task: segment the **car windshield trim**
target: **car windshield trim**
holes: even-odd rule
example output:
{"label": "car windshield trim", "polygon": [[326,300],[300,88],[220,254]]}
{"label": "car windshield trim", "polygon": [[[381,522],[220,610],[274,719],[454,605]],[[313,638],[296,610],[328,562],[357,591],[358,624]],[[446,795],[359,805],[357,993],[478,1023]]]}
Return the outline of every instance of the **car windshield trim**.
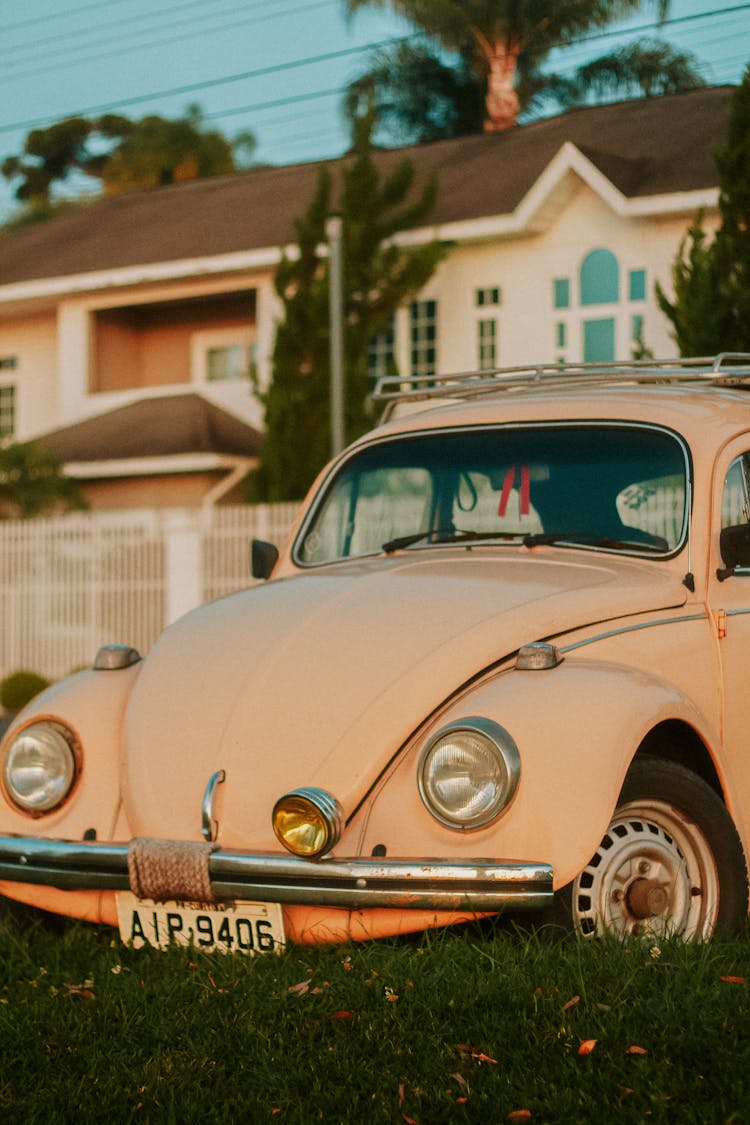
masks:
{"label": "car windshield trim", "polygon": [[[292,562],[304,569],[391,554],[407,548],[461,547],[469,543],[533,547],[547,545],[619,553],[658,560],[671,558],[682,550],[687,539],[692,491],[692,461],[685,439],[670,427],[645,421],[588,418],[562,421],[493,422],[464,426],[445,426],[377,436],[359,443],[334,462],[303,520],[292,548]],[[561,451],[569,441],[575,446],[564,471],[586,476],[586,487],[594,489],[601,476],[601,465],[629,484],[625,493],[633,491],[628,481],[629,459],[633,462],[633,482],[644,481],[633,488],[643,494],[658,492],[665,479],[674,480],[673,517],[669,534],[647,534],[627,512],[624,526],[615,529],[598,525],[588,509],[586,495],[580,501],[592,529],[580,528],[578,520],[556,520],[557,512],[546,512],[543,522],[534,511]],[[388,527],[389,495],[376,482],[378,469],[427,476],[434,487],[439,461],[436,450],[459,450],[460,456],[446,459],[446,472],[466,482],[463,497],[455,497],[455,510],[439,521],[439,504],[425,516],[395,519]],[[486,525],[472,526],[471,512],[477,506],[475,460],[462,461],[475,442],[484,456],[488,442],[511,452],[498,466],[491,484],[497,516],[498,506],[505,516],[505,495],[510,487],[516,508],[538,519],[535,527],[527,519],[499,529]],[[380,534],[371,529],[368,539],[362,536],[359,510],[363,496],[380,505]],[[337,504],[338,545],[320,547],[319,540],[331,503]],[[627,495],[627,507],[638,509],[644,497]],[[410,484],[418,501],[425,489],[419,480]],[[590,464],[586,460],[589,445],[594,449]],[[552,469],[544,467],[550,456]],[[530,443],[531,454],[522,453]],[[510,465],[515,477],[509,482]]]}

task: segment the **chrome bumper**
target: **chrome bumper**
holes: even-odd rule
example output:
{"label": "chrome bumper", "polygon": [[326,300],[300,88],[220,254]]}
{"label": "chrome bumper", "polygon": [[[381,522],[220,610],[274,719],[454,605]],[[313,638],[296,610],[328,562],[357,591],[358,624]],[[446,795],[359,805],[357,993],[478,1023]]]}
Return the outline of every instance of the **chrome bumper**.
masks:
{"label": "chrome bumper", "polygon": [[[484,859],[469,862],[446,859],[387,859],[365,858],[305,860],[279,854],[232,851],[219,848],[208,855],[208,872],[214,897],[220,901],[234,899],[359,909],[379,907],[484,912],[543,908],[552,902],[552,868],[548,864],[507,862]],[[131,890],[128,869],[128,844],[103,844],[14,836],[0,837],[0,880],[47,886],[67,890]],[[176,888],[174,898],[184,897]]]}

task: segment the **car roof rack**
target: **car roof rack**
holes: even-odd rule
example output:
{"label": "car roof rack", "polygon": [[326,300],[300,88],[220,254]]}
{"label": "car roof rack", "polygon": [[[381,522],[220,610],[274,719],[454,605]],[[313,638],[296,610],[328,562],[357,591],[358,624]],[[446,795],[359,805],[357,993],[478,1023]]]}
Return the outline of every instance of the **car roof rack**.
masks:
{"label": "car roof rack", "polygon": [[390,375],[379,378],[372,396],[375,402],[390,403],[426,400],[433,398],[455,400],[495,393],[500,390],[515,391],[533,388],[628,384],[673,384],[688,383],[718,386],[750,387],[750,353],[735,353],[725,352],[715,356],[660,360],[649,359],[606,363],[571,363],[528,365],[443,375],[439,374],[409,377]]}

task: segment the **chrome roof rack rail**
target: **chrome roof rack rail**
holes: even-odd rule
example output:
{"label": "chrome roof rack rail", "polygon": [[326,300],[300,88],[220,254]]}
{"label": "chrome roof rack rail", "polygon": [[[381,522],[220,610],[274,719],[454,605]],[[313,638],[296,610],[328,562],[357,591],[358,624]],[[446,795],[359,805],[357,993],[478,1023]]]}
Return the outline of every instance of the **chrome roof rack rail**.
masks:
{"label": "chrome roof rack rail", "polygon": [[407,378],[396,375],[383,376],[378,381],[372,396],[375,402],[415,401],[435,398],[452,400],[476,397],[501,391],[516,392],[529,388],[627,384],[663,384],[692,383],[721,386],[750,386],[750,353],[726,353],[715,356],[661,360],[639,360],[605,363],[579,363],[527,365],[443,375],[416,376]]}

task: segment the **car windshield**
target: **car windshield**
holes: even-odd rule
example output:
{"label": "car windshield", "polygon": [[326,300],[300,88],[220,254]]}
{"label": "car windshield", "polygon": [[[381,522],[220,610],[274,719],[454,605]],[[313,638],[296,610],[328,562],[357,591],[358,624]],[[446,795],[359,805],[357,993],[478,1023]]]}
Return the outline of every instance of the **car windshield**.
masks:
{"label": "car windshield", "polygon": [[583,424],[503,426],[412,434],[376,441],[358,451],[342,464],[302,528],[295,550],[296,562],[306,566],[442,543],[497,542],[530,548],[549,543],[655,555],[674,552],[684,537],[687,461],[685,449],[672,433],[644,425]]}

